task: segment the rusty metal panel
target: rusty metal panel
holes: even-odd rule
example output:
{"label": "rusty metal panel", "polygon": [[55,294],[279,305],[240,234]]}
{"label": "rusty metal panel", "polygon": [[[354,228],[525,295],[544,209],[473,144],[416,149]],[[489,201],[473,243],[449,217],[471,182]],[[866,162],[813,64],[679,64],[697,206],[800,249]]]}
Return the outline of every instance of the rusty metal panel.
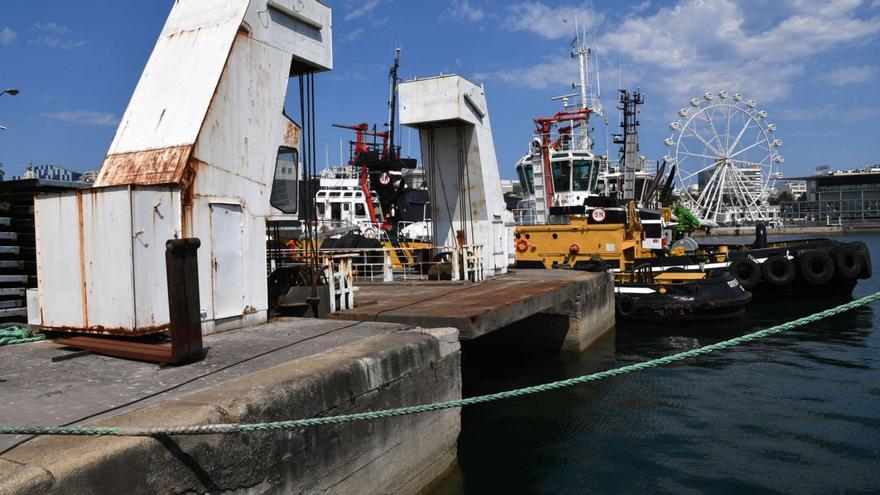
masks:
{"label": "rusty metal panel", "polygon": [[82,232],[86,298],[86,329],[97,332],[118,333],[133,332],[135,327],[134,310],[134,285],[132,263],[132,243],[130,190],[126,187],[104,189],[91,189],[82,191]]}
{"label": "rusty metal panel", "polygon": [[191,154],[192,146],[188,145],[151,150],[108,155],[105,159],[97,180],[102,186],[136,184],[142,185],[159,184],[174,184],[179,183],[183,180],[188,160]]}
{"label": "rusty metal panel", "polygon": [[180,192],[176,187],[134,187],[131,194],[132,216],[132,262],[135,285],[135,323],[138,328],[163,327],[169,323],[167,276],[157,268],[165,264],[166,240],[182,238],[180,221],[181,217]]}
{"label": "rusty metal panel", "polygon": [[85,301],[83,283],[84,270],[83,259],[83,245],[79,229],[81,208],[79,203],[80,197],[75,191],[64,193],[40,195],[35,198],[35,223],[37,254],[38,292],[40,302],[40,325],[47,327],[60,327],[72,324],[79,326],[85,325]]}

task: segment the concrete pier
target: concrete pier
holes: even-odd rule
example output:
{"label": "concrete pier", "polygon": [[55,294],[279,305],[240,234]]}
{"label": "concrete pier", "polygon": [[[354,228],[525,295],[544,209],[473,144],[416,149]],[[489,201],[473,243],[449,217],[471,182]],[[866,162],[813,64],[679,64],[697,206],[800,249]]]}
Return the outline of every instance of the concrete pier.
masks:
{"label": "concrete pier", "polygon": [[439,327],[458,328],[462,342],[472,340],[512,325],[526,328],[530,340],[558,341],[558,328],[562,320],[564,334],[558,350],[580,353],[614,326],[614,305],[613,280],[608,273],[591,273],[568,270],[548,270],[526,269],[518,270],[477,283],[463,282],[408,282],[361,285],[356,296],[357,307],[333,314],[332,318],[359,321],[375,321],[401,323],[428,328]]}
{"label": "concrete pier", "polygon": [[[423,330],[397,324],[305,320],[287,318],[252,329],[207,336],[208,356],[204,361],[179,368],[159,368],[153,365],[91,355],[52,363],[51,358],[66,352],[48,341],[0,348],[0,417],[4,424],[139,426],[166,426],[240,422],[248,423],[341,414],[454,399],[461,396],[460,354],[456,329]],[[0,437],[0,494],[79,493],[172,493],[197,492],[276,493],[416,493],[447,471],[455,459],[461,412],[452,410],[387,419],[266,433],[154,438],[136,437]]]}

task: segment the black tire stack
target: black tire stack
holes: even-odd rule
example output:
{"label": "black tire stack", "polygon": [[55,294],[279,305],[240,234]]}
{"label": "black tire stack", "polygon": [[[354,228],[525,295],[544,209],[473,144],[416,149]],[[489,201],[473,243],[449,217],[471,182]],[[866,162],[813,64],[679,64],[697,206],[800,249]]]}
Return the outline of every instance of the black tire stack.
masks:
{"label": "black tire stack", "polygon": [[820,287],[834,282],[851,284],[857,279],[871,278],[872,270],[870,255],[866,245],[862,241],[849,243],[836,243],[830,248],[818,248],[794,251],[793,259],[780,253],[772,254],[761,264],[748,254],[741,254],[733,258],[728,268],[746,290],[752,290],[763,282],[774,287],[786,287],[799,281],[813,287]]}

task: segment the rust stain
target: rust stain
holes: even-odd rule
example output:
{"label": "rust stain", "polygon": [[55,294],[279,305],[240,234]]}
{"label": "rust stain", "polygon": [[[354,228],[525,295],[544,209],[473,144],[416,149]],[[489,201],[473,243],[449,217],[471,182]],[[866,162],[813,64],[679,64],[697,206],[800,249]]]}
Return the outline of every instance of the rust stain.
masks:
{"label": "rust stain", "polygon": [[252,314],[257,312],[257,311],[254,307],[250,305],[246,305],[244,309],[243,310],[243,314]]}
{"label": "rust stain", "polygon": [[283,140],[283,144],[288,147],[295,148],[299,148],[299,128],[292,122],[285,118],[286,127],[285,134]]}
{"label": "rust stain", "polygon": [[198,170],[207,168],[208,164],[192,156],[191,156],[187,162],[180,181],[179,183],[181,190],[181,201],[183,205],[192,205],[194,194],[195,178],[198,172]]}
{"label": "rust stain", "polygon": [[85,263],[84,230],[83,208],[82,193],[76,192],[79,238],[79,259],[81,282],[81,302],[83,310],[83,326],[87,328],[89,324],[87,294],[86,269]]}
{"label": "rust stain", "polygon": [[160,333],[166,331],[170,328],[169,324],[155,326],[131,328],[120,327],[88,326],[81,328],[77,328],[65,326],[53,326],[41,325],[41,329],[45,331],[71,333],[81,333],[105,335],[138,336]]}
{"label": "rust stain", "polygon": [[239,27],[238,29],[238,33],[244,35],[249,36],[251,32],[251,28],[247,22],[243,21]]}
{"label": "rust stain", "polygon": [[140,185],[181,184],[185,177],[188,162],[192,152],[192,144],[172,147],[108,155],[105,159],[95,183],[95,187],[117,185]]}

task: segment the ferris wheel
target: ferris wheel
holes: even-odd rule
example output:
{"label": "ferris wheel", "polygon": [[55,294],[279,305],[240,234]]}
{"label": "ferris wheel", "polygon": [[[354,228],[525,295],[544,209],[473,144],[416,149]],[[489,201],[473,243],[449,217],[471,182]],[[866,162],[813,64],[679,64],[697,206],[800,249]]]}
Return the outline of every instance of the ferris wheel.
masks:
{"label": "ferris wheel", "polygon": [[677,119],[669,124],[672,135],[664,140],[668,150],[666,161],[677,165],[677,194],[699,217],[720,223],[765,221],[769,219],[768,197],[774,190],[775,180],[780,177],[779,166],[785,161],[779,150],[783,142],[774,136],[777,126],[767,122],[767,111],[757,109],[757,101],[744,99],[740,92],[730,95],[724,90],[716,95],[708,91],[700,98],[691,99],[688,106],[679,110]]}

